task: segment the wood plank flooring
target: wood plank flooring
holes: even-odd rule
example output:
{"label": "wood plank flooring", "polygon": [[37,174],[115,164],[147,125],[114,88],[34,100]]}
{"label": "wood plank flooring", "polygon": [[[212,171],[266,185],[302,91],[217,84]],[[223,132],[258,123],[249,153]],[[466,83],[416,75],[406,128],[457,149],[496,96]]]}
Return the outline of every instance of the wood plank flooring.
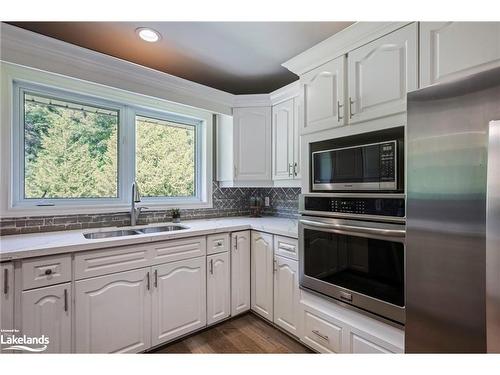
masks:
{"label": "wood plank flooring", "polygon": [[215,326],[193,335],[151,351],[151,353],[170,353],[174,354],[193,353],[210,353],[214,354],[241,353],[312,353],[310,350],[263,320],[250,313],[243,315],[219,324]]}

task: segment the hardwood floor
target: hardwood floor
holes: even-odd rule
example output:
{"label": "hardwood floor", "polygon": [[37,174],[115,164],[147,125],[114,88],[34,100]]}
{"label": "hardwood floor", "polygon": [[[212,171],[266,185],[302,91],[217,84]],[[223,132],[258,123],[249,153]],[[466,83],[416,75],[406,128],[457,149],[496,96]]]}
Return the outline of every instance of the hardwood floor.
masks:
{"label": "hardwood floor", "polygon": [[307,348],[263,320],[250,313],[248,313],[209,328],[203,331],[175,342],[156,349],[149,353],[170,353],[174,354],[191,353],[210,353],[214,354],[239,353],[313,353]]}

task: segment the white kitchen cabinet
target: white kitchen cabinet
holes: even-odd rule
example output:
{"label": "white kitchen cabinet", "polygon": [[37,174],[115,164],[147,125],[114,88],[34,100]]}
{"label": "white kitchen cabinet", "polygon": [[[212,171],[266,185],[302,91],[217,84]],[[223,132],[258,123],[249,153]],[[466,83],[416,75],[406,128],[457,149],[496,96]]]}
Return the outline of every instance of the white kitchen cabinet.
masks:
{"label": "white kitchen cabinet", "polygon": [[159,265],[152,268],[152,346],[168,341],[205,326],[207,321],[206,306],[206,257],[200,257],[191,259]]}
{"label": "white kitchen cabinet", "polygon": [[420,22],[420,87],[422,87],[500,66],[500,22]]}
{"label": "white kitchen cabinet", "polygon": [[232,121],[226,116],[219,116],[217,124],[217,177],[223,187],[236,186],[272,186],[271,149],[271,107],[250,107],[246,108],[234,108]]}
{"label": "white kitchen cabinet", "polygon": [[300,180],[300,161],[299,132],[298,128],[299,124],[299,98],[291,98],[291,99],[273,106],[272,111],[273,116],[272,123],[272,137],[273,141],[272,154],[273,180]]}
{"label": "white kitchen cabinet", "polygon": [[217,322],[230,316],[231,305],[230,298],[231,293],[230,282],[230,252],[222,252],[207,257],[207,324],[212,324]]}
{"label": "white kitchen cabinet", "polygon": [[279,256],[275,256],[274,273],[274,323],[295,336],[299,336],[299,298],[298,261]]}
{"label": "white kitchen cabinet", "polygon": [[1,319],[0,324],[0,329],[6,330],[10,330],[14,329],[14,268],[12,262],[6,263],[0,263],[0,291],[1,295],[0,300],[0,315]]}
{"label": "white kitchen cabinet", "polygon": [[245,231],[233,232],[231,235],[231,315],[235,316],[249,310],[251,306],[250,299],[250,265],[251,253],[250,249],[251,241],[251,231],[247,230]]}
{"label": "white kitchen cabinet", "polygon": [[[49,339],[49,343],[43,353],[71,353],[71,282],[58,285],[34,289],[22,292],[21,297],[22,312],[21,325],[21,335],[33,337],[40,337],[43,335]],[[44,345],[35,345],[36,349]]]}
{"label": "white kitchen cabinet", "polygon": [[417,23],[412,23],[387,35],[373,41],[348,53],[348,100],[346,113],[350,124],[384,117],[406,112],[406,93],[417,88]]}
{"label": "white kitchen cabinet", "polygon": [[345,81],[346,61],[345,56],[341,56],[304,74],[300,80],[303,88],[304,106],[304,120],[300,125],[302,134],[325,130],[344,125],[347,112],[345,109]]}
{"label": "white kitchen cabinet", "polygon": [[75,282],[75,303],[76,353],[134,353],[142,351],[151,346],[151,271],[149,267],[140,269],[112,274],[79,281]]}
{"label": "white kitchen cabinet", "polygon": [[252,231],[251,238],[252,238],[251,245],[251,306],[252,310],[266,319],[273,321],[273,236],[267,233]]}

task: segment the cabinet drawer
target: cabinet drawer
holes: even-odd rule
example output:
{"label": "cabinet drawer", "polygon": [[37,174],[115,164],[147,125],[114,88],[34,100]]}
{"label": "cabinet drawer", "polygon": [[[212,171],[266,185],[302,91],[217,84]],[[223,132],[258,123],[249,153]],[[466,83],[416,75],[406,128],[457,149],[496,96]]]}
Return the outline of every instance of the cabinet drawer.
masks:
{"label": "cabinet drawer", "polygon": [[22,288],[23,290],[47,286],[70,281],[71,279],[71,255],[57,255],[24,260],[22,263]]}
{"label": "cabinet drawer", "polygon": [[281,256],[296,260],[298,260],[298,240],[292,238],[280,236],[274,236],[274,244],[275,254]]}
{"label": "cabinet drawer", "polygon": [[340,322],[336,323],[330,319],[326,320],[326,316],[306,306],[305,305],[303,312],[304,326],[303,337],[303,341],[312,348],[322,353],[340,353],[342,350],[342,344],[343,328]]}
{"label": "cabinet drawer", "polygon": [[207,242],[205,236],[201,236],[199,237],[185,238],[177,240],[164,241],[151,244],[153,259],[153,263],[156,264],[169,262],[182,260],[206,255]]}
{"label": "cabinet drawer", "polygon": [[207,235],[207,255],[223,252],[227,252],[230,247],[229,233],[220,233],[222,234]]}
{"label": "cabinet drawer", "polygon": [[75,254],[75,280],[97,276],[149,266],[151,262],[152,254],[150,246],[142,245],[137,246],[129,246],[114,248],[106,250],[96,250]]}

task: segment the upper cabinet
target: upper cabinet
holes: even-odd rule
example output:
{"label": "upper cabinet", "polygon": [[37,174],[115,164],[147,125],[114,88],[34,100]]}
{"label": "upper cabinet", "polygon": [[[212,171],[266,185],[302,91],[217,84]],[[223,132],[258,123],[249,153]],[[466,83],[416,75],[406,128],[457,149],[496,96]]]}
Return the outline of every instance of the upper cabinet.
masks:
{"label": "upper cabinet", "polygon": [[349,123],[355,123],[370,120],[406,112],[406,92],[417,89],[417,24],[413,23],[404,27],[348,53],[348,111]]}
{"label": "upper cabinet", "polygon": [[304,134],[329,129],[333,127],[344,125],[345,121],[345,56],[341,56],[308,72],[301,77],[301,82],[303,90],[304,104],[304,120],[302,123],[301,134]]}
{"label": "upper cabinet", "polygon": [[234,108],[232,117],[220,115],[217,122],[217,178],[223,187],[236,186],[272,186],[271,169],[271,107],[249,107],[247,108]]}
{"label": "upper cabinet", "polygon": [[273,141],[272,148],[272,169],[274,181],[282,181],[286,180],[291,181],[296,180],[300,187],[300,155],[299,132],[298,128],[300,121],[299,117],[301,109],[299,98],[291,98],[272,107],[272,137]]}
{"label": "upper cabinet", "polygon": [[420,88],[433,84],[499,66],[500,62],[500,22],[421,22],[420,27]]}

